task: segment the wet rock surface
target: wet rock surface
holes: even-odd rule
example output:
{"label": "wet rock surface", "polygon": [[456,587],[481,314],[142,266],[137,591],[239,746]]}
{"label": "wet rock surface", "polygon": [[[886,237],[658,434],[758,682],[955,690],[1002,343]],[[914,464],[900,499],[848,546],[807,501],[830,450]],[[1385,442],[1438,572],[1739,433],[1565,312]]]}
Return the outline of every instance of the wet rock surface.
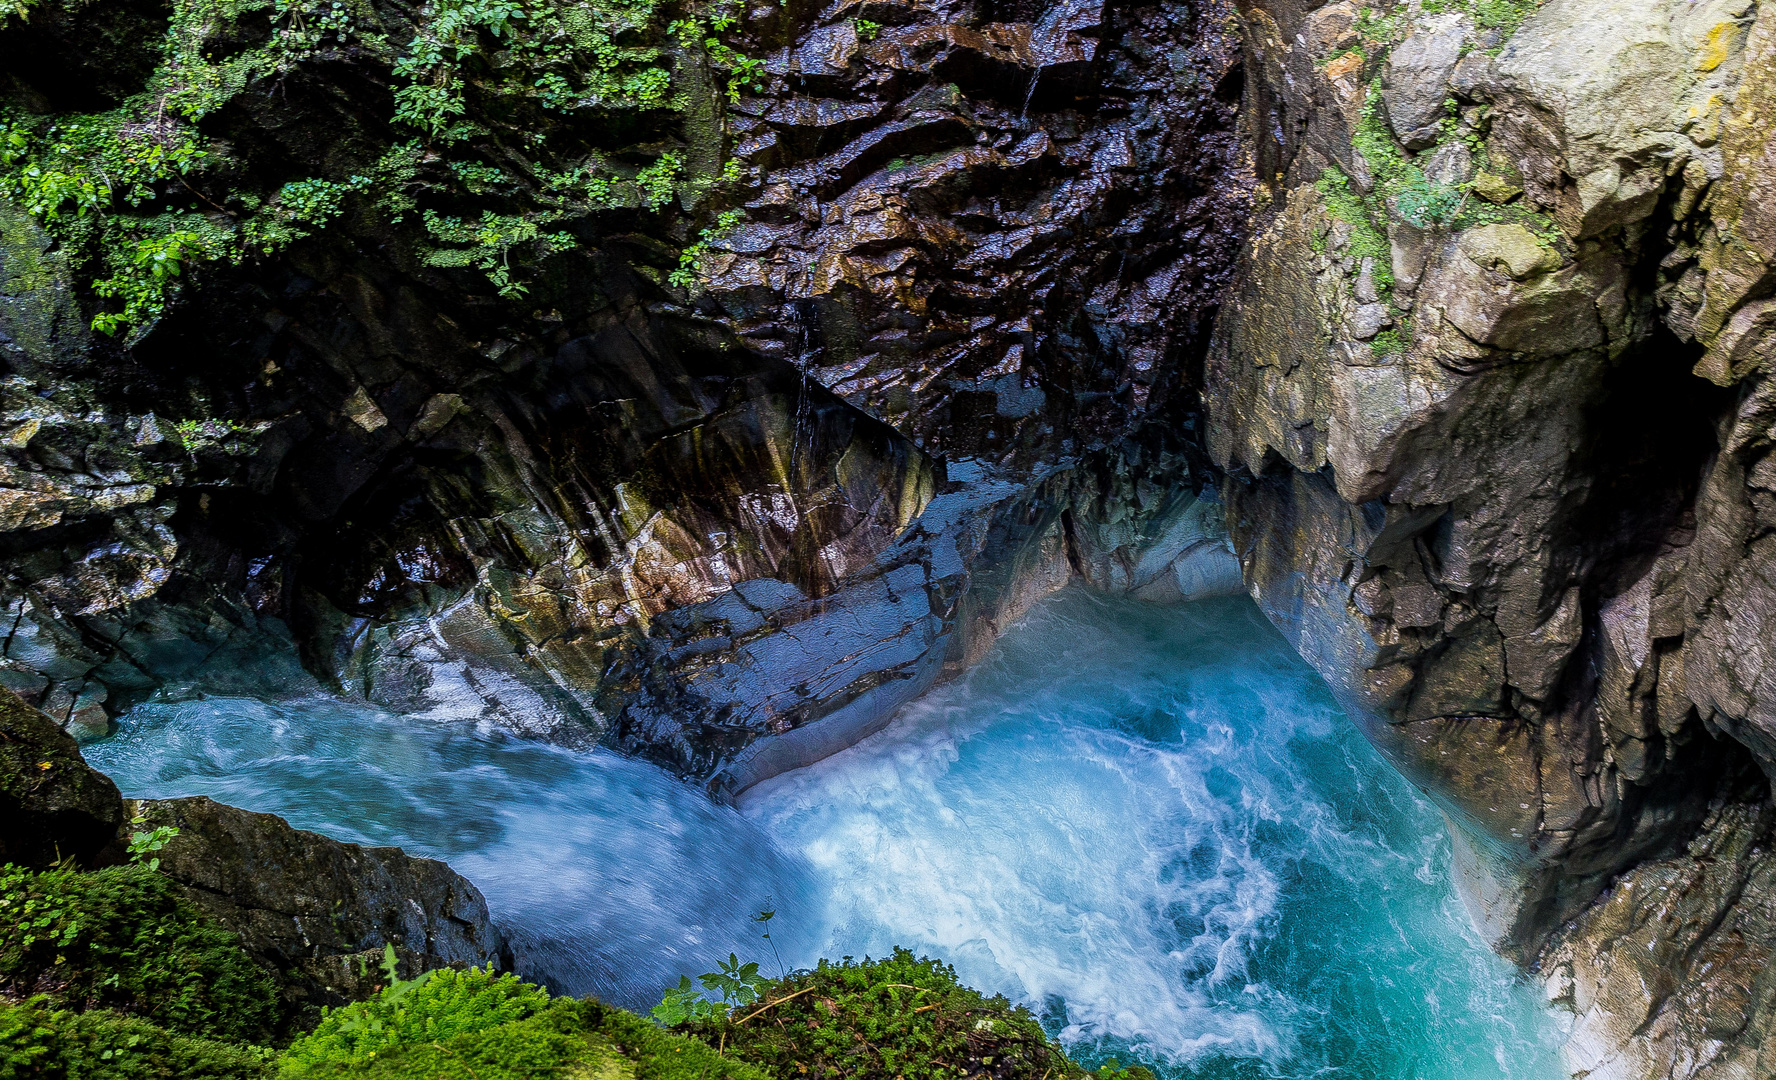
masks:
{"label": "wet rock surface", "polygon": [[1729,1078],[1765,1076],[1776,1061],[1776,984],[1770,970],[1776,944],[1776,872],[1770,851],[1772,815],[1767,801],[1716,805],[1695,837],[1675,857],[1643,863],[1617,880],[1596,902],[1553,940],[1538,964],[1550,999],[1572,1009],[1577,1018],[1565,1055],[1574,1075],[1602,1078],[1686,1076]]}
{"label": "wet rock surface", "polygon": [[103,855],[113,854],[123,818],[121,798],[115,785],[106,777],[85,765],[74,739],[48,717],[11,694],[0,691],[0,823],[0,861],[40,870],[68,858],[90,867]]}
{"label": "wet rock surface", "polygon": [[[763,67],[718,119],[689,110],[678,154],[696,162],[727,147],[741,224],[709,241],[695,290],[666,284],[659,263],[682,239],[645,214],[615,211],[580,223],[581,247],[543,265],[521,301],[421,264],[381,213],[346,219],[282,257],[211,273],[146,334],[121,342],[85,330],[91,304],[63,253],[22,214],[7,218],[0,325],[14,401],[8,437],[11,624],[0,679],[87,738],[158,686],[192,680],[266,693],[244,656],[293,655],[329,688],[423,718],[493,725],[575,746],[604,742],[728,789],[763,766],[726,771],[752,742],[837,715],[833,730],[865,727],[979,649],[977,632],[1076,570],[1159,596],[1230,587],[1218,514],[1189,511],[1210,479],[1191,436],[1196,371],[1248,206],[1237,120],[1240,54],[1232,9],[1207,2],[1173,5],[876,4],[758,10],[733,33]],[[250,88],[218,119],[243,170],[295,161],[323,176],[386,136],[378,94],[324,93],[303,72]],[[21,33],[46,54],[85,55],[85,26],[45,16]],[[25,67],[11,87],[35,108],[73,92],[60,69]],[[373,48],[340,49],[327,85],[384,77]],[[411,186],[422,191],[442,166],[426,159]],[[1032,567],[1031,585],[997,564]]]}
{"label": "wet rock surface", "polygon": [[[1236,588],[1229,544],[1253,596],[1341,695],[1370,736],[1460,826],[1475,912],[1504,951],[1544,971],[1581,1017],[1568,1057],[1596,1076],[1760,1075],[1770,999],[1747,975],[1769,932],[1757,790],[1776,769],[1769,556],[1772,293],[1776,24],[1753,0],[1378,4],[1253,0],[1225,5],[872,3],[762,7],[736,40],[761,61],[757,79],[673,147],[731,164],[739,225],[707,240],[695,289],[666,275],[690,228],[626,212],[576,222],[581,246],[539,270],[522,301],[417,260],[387,223],[361,214],[281,256],[210,275],[148,333],[122,342],[89,333],[90,298],[41,228],[0,205],[0,563],[8,621],[0,680],[86,738],[157,686],[192,680],[252,694],[268,685],[247,657],[291,657],[330,688],[427,720],[495,725],[570,745],[615,745],[729,794],[863,737],[910,697],[978,657],[999,626],[1069,577],[1163,601]],[[386,58],[341,48],[327,77],[257,87],[221,122],[248,167],[283,155],[321,175],[378,138]],[[295,842],[256,820],[191,802],[192,826],[251,852]],[[321,1001],[380,914],[333,933],[308,992]],[[449,962],[495,946],[430,917],[401,931]],[[347,877],[391,873],[382,854],[327,855]],[[8,86],[47,99],[68,90],[30,64]],[[243,919],[302,922],[309,909],[243,901]],[[44,19],[31,40],[64,48],[77,29]],[[427,878],[438,913],[471,904]]]}

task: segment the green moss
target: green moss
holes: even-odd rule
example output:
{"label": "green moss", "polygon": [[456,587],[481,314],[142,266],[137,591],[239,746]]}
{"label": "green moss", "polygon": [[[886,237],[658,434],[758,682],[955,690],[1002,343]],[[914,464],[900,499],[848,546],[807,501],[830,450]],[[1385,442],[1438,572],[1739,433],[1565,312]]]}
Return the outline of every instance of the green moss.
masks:
{"label": "green moss", "polygon": [[899,948],[883,960],[822,962],[815,970],[793,974],[773,988],[768,1001],[688,1028],[708,1043],[725,1047],[727,1053],[758,1065],[781,1080],[836,1078],[847,1080],[936,1080],[966,1076],[1060,1080],[1087,1074],[1054,1045],[1027,1009],[960,985],[950,967]]}
{"label": "green moss", "polygon": [[295,1042],[283,1057],[278,1075],[284,1080],[348,1077],[381,1080],[527,1080],[534,1077],[578,1077],[584,1080],[769,1080],[762,1072],[699,1041],[667,1032],[636,1015],[589,1000],[550,999],[545,991],[509,976],[473,971],[442,971],[392,985],[373,1000],[329,1012],[315,1032]]}
{"label": "green moss", "polygon": [[544,994],[544,1005],[521,1018],[493,1022],[502,1011],[494,1008],[481,1018],[491,1022],[478,1027],[471,1014],[457,1014],[453,1032],[440,1029],[428,1036],[417,1028],[406,1028],[399,1039],[376,1040],[376,1049],[364,1049],[364,1042],[348,1049],[343,1042],[299,1040],[285,1056],[278,1075],[285,1078],[354,1077],[499,1080],[561,1075],[571,1066],[614,1057],[613,1053],[593,1040],[581,1003],[566,998],[549,1004]]}
{"label": "green moss", "polygon": [[1353,227],[1348,249],[1351,257],[1359,263],[1366,258],[1373,259],[1373,273],[1378,289],[1391,289],[1393,284],[1391,248],[1385,234],[1376,222],[1376,216],[1369,202],[1352,187],[1348,178],[1336,169],[1328,169],[1316,184],[1323,203],[1332,217]]}
{"label": "green moss", "polygon": [[1422,8],[1428,15],[1452,11],[1466,13],[1481,29],[1498,30],[1506,40],[1517,31],[1525,20],[1539,9],[1543,0],[1422,0]]}
{"label": "green moss", "polygon": [[269,978],[240,949],[237,938],[197,912],[172,881],[142,866],[119,867],[87,873],[58,869],[35,873],[8,866],[0,869],[0,990],[18,998],[45,989],[59,1005],[78,1011],[105,1007],[133,1013],[176,1032],[237,1041],[263,1039],[276,1020],[275,991]]}
{"label": "green moss", "polygon": [[263,1048],[233,1044],[176,1033],[141,1018],[100,1010],[84,1012],[55,1008],[47,998],[35,997],[22,1004],[0,1006],[0,1077],[28,1076],[49,1080],[267,1080],[272,1074],[272,1052]]}
{"label": "green moss", "polygon": [[621,1053],[633,1065],[633,1080],[768,1080],[767,1074],[756,1066],[740,1061],[701,1041],[665,1030],[635,1014],[595,1002],[586,1002],[587,1015],[599,1034]]}
{"label": "green moss", "polygon": [[1377,334],[1371,343],[1374,353],[1379,357],[1393,356],[1405,352],[1408,346],[1406,335],[1400,329],[1389,329]]}
{"label": "green moss", "polygon": [[371,1000],[327,1011],[313,1032],[295,1041],[287,1052],[286,1061],[293,1066],[359,1062],[406,1043],[448,1040],[528,1018],[549,1007],[549,995],[539,987],[519,981],[514,975],[473,968],[466,971],[440,970],[426,973],[414,980],[398,981]]}

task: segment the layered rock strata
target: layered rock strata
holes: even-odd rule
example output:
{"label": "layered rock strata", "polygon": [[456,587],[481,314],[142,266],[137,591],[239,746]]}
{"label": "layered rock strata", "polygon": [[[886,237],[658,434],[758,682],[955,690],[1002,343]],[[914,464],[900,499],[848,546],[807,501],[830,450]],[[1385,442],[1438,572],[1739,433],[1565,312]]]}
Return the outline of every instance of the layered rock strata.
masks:
{"label": "layered rock strata", "polygon": [[[321,686],[424,719],[496,725],[573,745],[608,743],[728,790],[861,731],[980,648],[980,634],[1075,569],[1159,594],[1229,586],[1203,460],[1191,444],[1194,374],[1248,205],[1235,119],[1240,54],[1232,9],[1219,5],[874,3],[758,8],[726,33],[761,65],[712,118],[687,105],[682,131],[645,129],[646,138],[729,175],[740,224],[708,240],[696,289],[670,285],[659,267],[688,226],[665,213],[607,210],[573,222],[579,246],[542,264],[522,299],[426,264],[382,209],[350,212],[277,258],[204,271],[159,322],[125,342],[87,331],[94,305],[67,253],[26,216],[0,207],[0,345],[7,367],[0,520],[9,622],[0,680],[90,737],[130,703],[163,686],[292,693],[262,658],[294,655]],[[386,48],[343,33],[277,77],[248,83],[204,123],[237,179],[276,169],[367,176],[389,134]],[[0,32],[35,60],[8,75],[8,99],[27,112],[135,92],[131,74],[147,64],[116,31],[136,9],[121,0],[73,20],[51,5]],[[421,162],[400,198],[436,198],[451,183],[439,152]],[[414,13],[374,4],[356,15],[398,37]],[[748,746],[823,721],[825,727],[760,758]],[[69,82],[102,49],[123,49],[93,82]],[[188,29],[249,45],[258,24]],[[674,74],[693,101],[703,74],[681,54]],[[509,115],[485,115],[492,139],[520,139]],[[588,121],[536,114],[572,138]],[[511,144],[486,146],[512,169]]]}

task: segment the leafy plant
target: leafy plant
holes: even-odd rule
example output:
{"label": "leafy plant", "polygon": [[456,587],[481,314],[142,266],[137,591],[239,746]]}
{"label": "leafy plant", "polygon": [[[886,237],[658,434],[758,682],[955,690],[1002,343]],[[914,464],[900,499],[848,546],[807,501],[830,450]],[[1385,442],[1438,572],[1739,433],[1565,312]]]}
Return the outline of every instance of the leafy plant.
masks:
{"label": "leafy plant", "polygon": [[1451,186],[1431,182],[1422,178],[1414,178],[1401,186],[1395,198],[1395,205],[1402,218],[1420,228],[1450,224],[1464,205],[1464,191]]}
{"label": "leafy plant", "polygon": [[[695,1021],[708,1021],[758,1001],[777,982],[758,973],[759,964],[755,962],[742,963],[736,954],[731,953],[727,961],[719,962],[719,970],[698,976],[701,990],[694,987],[689,976],[682,976],[679,985],[666,991],[661,1003],[651,1011],[654,1018],[670,1027]],[[710,993],[719,994],[719,998],[708,997]]]}
{"label": "leafy plant", "polygon": [[54,985],[58,1005],[77,1010],[111,1008],[130,1011],[173,1031],[229,1040],[255,1040],[268,1032],[276,1015],[275,996],[270,980],[241,949],[237,938],[198,912],[173,882],[142,864],[81,873],[67,867],[37,872],[0,866],[0,996]]}
{"label": "leafy plant", "polygon": [[[698,240],[681,252],[678,266],[669,276],[670,283],[682,287],[689,288],[699,283],[701,279],[698,269],[701,260],[714,242],[731,234],[743,218],[743,211],[731,209],[719,215],[715,224],[700,230]],[[773,913],[761,913],[756,921],[767,922]],[[769,941],[770,937],[768,933],[763,936]]]}
{"label": "leafy plant", "polygon": [[[161,825],[149,830],[133,830],[126,848],[133,863],[142,863],[145,857],[161,850],[173,839],[179,835],[180,830],[175,826]],[[148,859],[147,866],[150,871],[158,871],[160,860],[157,856]],[[147,823],[147,819],[139,814],[130,821],[133,826],[140,826]]]}
{"label": "leafy plant", "polygon": [[124,305],[121,312],[102,312],[93,319],[93,328],[110,336],[125,326],[149,324],[162,314],[168,296],[187,261],[206,255],[204,240],[198,233],[188,229],[178,229],[162,237],[138,240],[133,248],[122,255],[111,276],[94,283],[94,291],[102,297],[123,299]]}
{"label": "leafy plant", "polygon": [[862,18],[853,18],[853,24],[856,35],[860,40],[867,41],[874,39],[880,32],[882,28],[881,24]]}
{"label": "leafy plant", "polygon": [[774,919],[776,914],[775,910],[766,909],[753,916],[753,921],[761,925],[761,936],[771,947],[774,956],[778,963],[781,977],[787,977],[788,972],[782,961],[781,956],[769,931],[769,924]]}
{"label": "leafy plant", "polygon": [[473,267],[483,271],[502,296],[512,298],[524,295],[529,287],[511,276],[511,251],[521,245],[528,245],[534,257],[539,259],[572,247],[575,239],[570,232],[543,233],[543,226],[555,215],[541,215],[532,218],[499,215],[486,210],[479,221],[467,222],[460,218],[443,216],[427,209],[423,218],[427,231],[437,239],[457,246],[436,248],[426,254],[425,261],[430,265],[441,267]]}

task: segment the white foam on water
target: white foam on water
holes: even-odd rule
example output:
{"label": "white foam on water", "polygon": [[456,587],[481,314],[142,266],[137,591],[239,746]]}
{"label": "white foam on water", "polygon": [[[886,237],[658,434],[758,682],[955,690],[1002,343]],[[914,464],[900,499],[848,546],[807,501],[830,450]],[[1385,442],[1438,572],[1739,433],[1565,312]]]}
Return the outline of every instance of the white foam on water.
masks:
{"label": "white foam on water", "polygon": [[753,788],[736,813],[649,765],[605,752],[575,753],[451,724],[420,722],[294,685],[282,700],[170,693],[125,715],[119,734],[86,750],[132,796],[205,794],[338,837],[446,859],[478,885],[517,943],[522,969],[562,989],[645,1009],[681,974],[698,974],[732,952],[776,966],[751,915],[774,907],[773,934],[789,965],[908,946],[955,964],[964,981],[1028,1004],[1085,1059],[1146,1060],[1174,1078],[1329,1077],[1353,1080],[1541,1080],[1556,1077],[1554,1025],[1527,987],[1474,934],[1451,885],[1448,841],[1438,817],[1354,732],[1317,680],[1245,600],[1159,608],[1069,590],[1038,606],[973,672],[911,705],[884,731],[835,757]]}
{"label": "white foam on water", "polygon": [[[417,722],[353,703],[315,696],[270,703],[238,696],[155,702],[131,710],[117,736],[87,748],[87,758],[137,798],[205,794],[227,803],[283,816],[295,825],[355,843],[399,845],[412,853],[444,859],[477,884],[516,946],[520,970],[573,994],[591,993],[645,1011],[680,974],[712,970],[717,959],[761,946],[751,915],[774,904],[794,913],[813,906],[807,871],[755,826],[653,766],[604,751],[578,753],[456,726]],[[793,927],[777,936],[793,941]]]}
{"label": "white foam on water", "polygon": [[1349,729],[1324,688],[1245,601],[1218,601],[1179,610],[1110,601],[1072,590],[1041,605],[976,670],[909,707],[890,727],[843,753],[750,790],[740,808],[812,867],[829,906],[810,953],[882,954],[897,943],[950,960],[965,981],[1032,1004],[1084,1051],[1157,1060],[1193,1074],[1443,1078],[1556,1076],[1553,1026],[1505,964],[1484,949],[1451,892],[1447,839],[1434,812]]}

